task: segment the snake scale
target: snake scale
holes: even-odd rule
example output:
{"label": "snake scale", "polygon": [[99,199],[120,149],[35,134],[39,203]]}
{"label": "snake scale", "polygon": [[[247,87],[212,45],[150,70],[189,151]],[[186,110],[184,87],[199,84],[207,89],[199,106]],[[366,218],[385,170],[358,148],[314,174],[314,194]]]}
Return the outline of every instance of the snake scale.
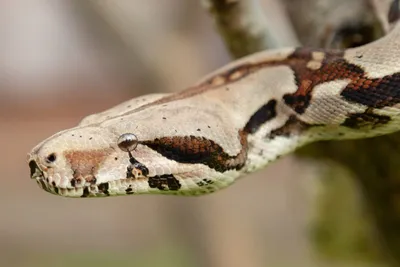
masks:
{"label": "snake scale", "polygon": [[263,51],[233,62],[209,75],[190,88],[173,94],[151,94],[135,98],[103,112],[86,117],[76,127],[59,132],[40,143],[28,154],[28,161],[32,178],[47,192],[67,197],[98,197],[143,194],[200,195],[213,192],[226,187],[247,174],[263,168],[278,158],[306,144],[317,141],[365,138],[391,133],[400,130],[400,24],[394,22],[399,18],[398,1],[394,1],[388,16],[393,28],[387,35],[376,41],[360,47],[341,50],[302,48],[292,48]]}

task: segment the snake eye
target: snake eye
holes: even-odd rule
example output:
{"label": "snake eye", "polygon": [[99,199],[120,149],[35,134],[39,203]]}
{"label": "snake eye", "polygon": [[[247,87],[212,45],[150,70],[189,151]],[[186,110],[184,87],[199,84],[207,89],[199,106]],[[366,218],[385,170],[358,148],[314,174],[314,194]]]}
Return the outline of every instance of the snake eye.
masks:
{"label": "snake eye", "polygon": [[137,147],[138,143],[138,139],[137,139],[136,135],[135,135],[131,133],[125,133],[119,137],[117,142],[118,146],[122,151],[127,152],[133,151]]}
{"label": "snake eye", "polygon": [[46,162],[48,163],[52,163],[56,161],[57,157],[55,153],[53,153],[49,154],[46,158]]}

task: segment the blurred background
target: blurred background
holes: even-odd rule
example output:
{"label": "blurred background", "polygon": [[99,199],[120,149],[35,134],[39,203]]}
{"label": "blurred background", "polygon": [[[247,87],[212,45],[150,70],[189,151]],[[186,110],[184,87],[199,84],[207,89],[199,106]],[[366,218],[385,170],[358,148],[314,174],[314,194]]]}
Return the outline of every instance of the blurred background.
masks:
{"label": "blurred background", "polygon": [[[231,59],[207,12],[199,1],[175,0],[120,0],[116,1],[48,0],[1,0],[0,5],[0,141],[2,153],[0,153],[0,266],[206,266],[346,266],[346,257],[333,260],[321,257],[310,240],[316,215],[321,208],[318,196],[321,192],[321,181],[316,180],[316,174],[322,167],[291,156],[279,160],[264,171],[248,176],[227,189],[211,195],[196,198],[163,196],[141,196],[95,199],[70,199],[53,196],[41,190],[29,177],[26,155],[35,144],[56,132],[76,125],[84,116],[101,111],[130,98],[153,92],[171,92],[183,89]],[[272,33],[279,36],[278,47],[296,44],[297,40],[285,18],[285,11],[279,1],[263,0],[261,2],[270,24]],[[361,225],[350,216],[342,218],[336,233],[351,233]],[[345,206],[347,214],[358,214],[359,197],[352,195],[341,207]],[[356,258],[357,266],[367,266],[363,257]],[[338,245],[346,249],[348,242],[345,235]],[[357,225],[349,230],[340,229],[340,225]],[[330,213],[332,207],[326,204],[321,210]],[[352,258],[350,266],[356,266]]]}

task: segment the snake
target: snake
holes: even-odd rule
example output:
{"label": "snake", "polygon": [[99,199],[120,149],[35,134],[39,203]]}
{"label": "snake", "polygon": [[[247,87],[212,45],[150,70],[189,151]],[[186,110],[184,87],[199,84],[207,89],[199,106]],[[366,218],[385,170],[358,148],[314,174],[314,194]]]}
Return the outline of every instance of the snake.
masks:
{"label": "snake", "polygon": [[255,53],[232,62],[201,79],[191,87],[175,93],[158,93],[139,96],[102,112],[87,116],[75,127],[58,132],[35,146],[28,155],[29,175],[43,190],[59,196],[84,198],[149,194],[158,194],[192,196],[208,194],[230,186],[240,178],[264,168],[279,158],[305,145],[319,141],[369,138],[392,133],[400,130],[400,44],[399,1],[394,1],[389,13],[390,31],[379,39],[359,47],[343,49],[327,49],[303,47],[274,49]]}

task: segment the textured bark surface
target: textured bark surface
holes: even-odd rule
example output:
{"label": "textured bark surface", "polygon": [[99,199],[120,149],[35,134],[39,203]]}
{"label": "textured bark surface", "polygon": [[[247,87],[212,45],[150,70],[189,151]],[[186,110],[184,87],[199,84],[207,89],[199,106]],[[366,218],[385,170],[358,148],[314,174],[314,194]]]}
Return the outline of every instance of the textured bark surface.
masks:
{"label": "textured bark surface", "polygon": [[[369,0],[338,0],[334,1],[330,0],[285,0],[284,2],[293,26],[300,41],[304,46],[345,48],[356,46],[369,42],[384,34],[384,29],[386,25],[382,25],[382,21],[376,16],[383,13],[377,12],[375,6],[371,4]],[[382,6],[380,3],[376,5]]]}
{"label": "textured bark surface", "polygon": [[[209,12],[213,18],[216,26],[226,45],[230,53],[237,58],[245,56],[261,50],[276,48],[287,44],[283,38],[273,33],[274,32],[271,26],[267,23],[267,19],[258,0],[205,0],[204,3],[205,7]],[[290,45],[298,45],[297,41],[293,37]],[[277,3],[272,3],[277,5]]]}

